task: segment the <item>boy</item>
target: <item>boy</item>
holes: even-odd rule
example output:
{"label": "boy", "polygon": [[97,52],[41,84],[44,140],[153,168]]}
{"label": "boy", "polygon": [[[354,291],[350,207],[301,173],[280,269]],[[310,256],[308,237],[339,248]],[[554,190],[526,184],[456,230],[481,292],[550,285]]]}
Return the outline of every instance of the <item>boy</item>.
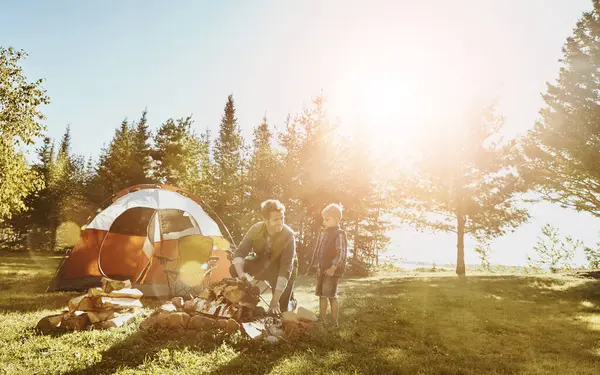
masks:
{"label": "boy", "polygon": [[316,263],[317,269],[317,282],[315,294],[320,297],[320,315],[319,320],[323,320],[327,311],[327,303],[328,299],[331,309],[331,321],[329,325],[334,327],[338,327],[338,313],[337,292],[339,281],[345,271],[347,251],[347,240],[345,232],[340,228],[343,206],[336,204],[329,204],[322,212],[322,216],[325,229],[320,235],[311,262],[309,269]]}

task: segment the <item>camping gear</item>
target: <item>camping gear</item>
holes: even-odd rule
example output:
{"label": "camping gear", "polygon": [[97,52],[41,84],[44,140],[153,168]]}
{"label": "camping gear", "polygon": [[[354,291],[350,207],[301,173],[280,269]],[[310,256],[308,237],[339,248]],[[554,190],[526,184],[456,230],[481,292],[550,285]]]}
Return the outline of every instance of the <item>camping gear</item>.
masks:
{"label": "camping gear", "polygon": [[[72,249],[68,249],[47,291],[77,291],[100,286],[102,277],[118,280],[131,280],[134,288],[139,289],[146,296],[164,296],[170,294],[169,272],[179,281],[186,262],[195,261],[204,267],[201,272],[206,276],[207,268],[211,267],[210,282],[216,282],[230,275],[228,271],[232,261],[230,242],[223,237],[218,225],[204,210],[202,201],[183,189],[167,185],[152,184],[134,186],[122,190],[111,197],[82,230],[79,241]],[[210,249],[205,246],[190,246],[194,241],[207,243],[209,239],[212,244]]]}

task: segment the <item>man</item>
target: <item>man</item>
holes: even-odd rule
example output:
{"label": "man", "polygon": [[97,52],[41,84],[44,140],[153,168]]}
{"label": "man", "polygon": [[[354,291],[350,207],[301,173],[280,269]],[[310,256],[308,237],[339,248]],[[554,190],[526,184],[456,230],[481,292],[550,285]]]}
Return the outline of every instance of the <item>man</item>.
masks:
{"label": "man", "polygon": [[[267,200],[261,204],[261,213],[264,220],[252,226],[245,235],[234,255],[233,266],[229,269],[232,276],[248,280],[252,278],[266,281],[270,284],[273,293],[268,312],[272,314],[279,314],[290,309],[289,304],[292,295],[292,291],[297,274],[297,266],[295,236],[292,230],[284,224],[285,208],[278,200]],[[255,253],[255,257],[248,257],[251,252]]]}

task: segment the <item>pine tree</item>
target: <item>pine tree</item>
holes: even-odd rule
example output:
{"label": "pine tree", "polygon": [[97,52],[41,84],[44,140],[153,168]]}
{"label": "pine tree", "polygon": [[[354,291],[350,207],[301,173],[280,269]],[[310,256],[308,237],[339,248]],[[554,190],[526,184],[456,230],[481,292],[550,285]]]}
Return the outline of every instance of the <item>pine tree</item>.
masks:
{"label": "pine tree", "polygon": [[132,185],[133,179],[131,174],[132,146],[132,139],[130,135],[131,130],[128,123],[127,119],[124,119],[115,134],[111,142],[107,148],[103,148],[101,152],[96,179],[96,192],[93,193],[93,201],[97,204],[99,204],[116,192]]}
{"label": "pine tree", "polygon": [[134,129],[130,132],[132,139],[131,167],[130,171],[131,185],[141,184],[153,182],[151,174],[152,161],[151,154],[151,148],[149,142],[151,135],[147,123],[147,108],[142,113],[140,120],[136,124]]}
{"label": "pine tree", "polygon": [[562,66],[556,83],[547,85],[547,91],[543,96],[545,106],[540,112],[541,118],[520,144],[521,151],[519,167],[520,174],[548,200],[600,217],[600,136],[600,52],[600,0],[593,0],[593,11],[585,12],[577,24],[572,36],[568,38],[563,48]]}
{"label": "pine tree", "polygon": [[515,193],[523,190],[522,180],[510,169],[505,151],[494,139],[503,124],[503,118],[495,113],[494,106],[487,106],[481,110],[475,110],[467,121],[450,125],[431,133],[436,135],[422,143],[418,159],[410,168],[400,186],[399,192],[404,208],[403,217],[420,229],[429,228],[438,231],[453,232],[457,234],[457,264],[456,273],[461,276],[465,276],[464,249],[464,237],[469,234],[479,238],[492,238],[500,236],[529,219],[527,211],[518,207]]}
{"label": "pine tree", "polygon": [[255,215],[259,210],[261,202],[268,199],[278,199],[281,195],[281,186],[279,182],[278,174],[280,165],[278,156],[272,145],[273,134],[270,129],[267,119],[265,115],[261,124],[255,128],[252,153],[248,165],[247,182],[249,193],[249,199],[247,205],[249,215],[244,224],[244,227],[248,227],[254,220],[261,219]]}
{"label": "pine tree", "polygon": [[233,96],[229,95],[223,113],[219,130],[219,137],[215,140],[214,153],[214,177],[216,189],[216,193],[214,205],[214,210],[234,237],[236,243],[243,236],[240,219],[243,215],[243,208],[245,193],[245,189],[242,183],[242,175],[244,166],[242,153],[244,148],[243,140],[235,113],[235,108]]}

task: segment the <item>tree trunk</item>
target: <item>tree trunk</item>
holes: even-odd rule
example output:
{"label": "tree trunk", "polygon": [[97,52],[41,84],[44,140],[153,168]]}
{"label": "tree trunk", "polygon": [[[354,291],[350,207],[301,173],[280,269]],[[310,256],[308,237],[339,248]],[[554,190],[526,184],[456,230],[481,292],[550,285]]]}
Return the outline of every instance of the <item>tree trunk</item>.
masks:
{"label": "tree trunk", "polygon": [[464,255],[464,240],[466,217],[458,215],[457,218],[457,257],[456,274],[459,276],[465,276],[466,273]]}
{"label": "tree trunk", "polygon": [[353,251],[353,260],[352,258],[353,263],[356,262],[357,258],[358,248],[359,226],[359,220],[358,215],[355,221],[354,232]]}

